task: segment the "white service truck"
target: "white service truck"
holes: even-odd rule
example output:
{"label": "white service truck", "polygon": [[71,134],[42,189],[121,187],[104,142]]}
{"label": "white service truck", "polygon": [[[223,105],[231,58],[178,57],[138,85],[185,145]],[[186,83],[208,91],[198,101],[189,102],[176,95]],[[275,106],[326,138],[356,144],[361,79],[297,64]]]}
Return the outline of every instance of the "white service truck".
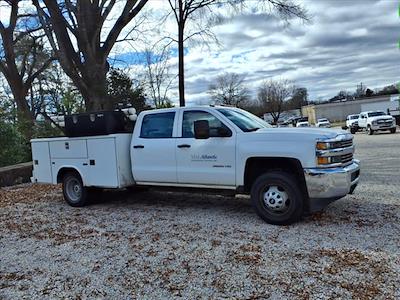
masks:
{"label": "white service truck", "polygon": [[266,222],[274,224],[289,224],[299,220],[304,213],[320,210],[331,202],[352,193],[358,183],[360,170],[359,162],[353,158],[354,149],[352,135],[343,131],[313,128],[273,128],[263,120],[241,109],[226,107],[190,107],[153,110],[141,112],[138,116],[132,133],[120,133],[96,136],[44,138],[32,140],[33,172],[32,182],[62,184],[64,198],[72,206],[86,206],[94,188],[116,189],[139,186],[191,188],[213,190],[230,190],[237,194],[249,194],[256,213]]}

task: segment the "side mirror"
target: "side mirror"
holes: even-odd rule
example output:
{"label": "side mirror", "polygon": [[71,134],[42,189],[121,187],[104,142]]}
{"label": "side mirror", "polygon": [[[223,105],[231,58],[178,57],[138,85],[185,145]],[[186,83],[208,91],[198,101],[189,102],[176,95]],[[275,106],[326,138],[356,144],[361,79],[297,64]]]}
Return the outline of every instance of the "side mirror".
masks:
{"label": "side mirror", "polygon": [[209,122],[206,120],[198,120],[194,122],[194,133],[195,139],[208,139],[209,137]]}
{"label": "side mirror", "polygon": [[218,136],[221,137],[231,137],[232,135],[231,131],[228,128],[224,127],[219,127],[218,130]]}

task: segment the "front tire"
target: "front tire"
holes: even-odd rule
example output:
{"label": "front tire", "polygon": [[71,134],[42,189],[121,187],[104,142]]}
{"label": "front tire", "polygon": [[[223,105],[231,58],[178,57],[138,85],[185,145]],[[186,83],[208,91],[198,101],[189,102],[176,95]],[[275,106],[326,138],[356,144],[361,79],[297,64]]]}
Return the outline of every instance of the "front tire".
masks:
{"label": "front tire", "polygon": [[82,180],[79,174],[75,172],[68,172],[63,178],[63,194],[64,198],[69,205],[75,207],[80,207],[84,206],[88,204],[88,189],[83,186]]}
{"label": "front tire", "polygon": [[396,134],[396,128],[392,128],[391,130],[390,128],[390,133],[394,134],[395,132]]}
{"label": "front tire", "polygon": [[304,198],[297,181],[291,174],[281,171],[271,171],[258,177],[254,183],[251,190],[251,201],[256,212],[262,219],[268,223],[276,225],[289,225],[299,220],[303,214],[304,206]]}
{"label": "front tire", "polygon": [[374,130],[369,126],[368,125],[367,130],[368,135],[373,135],[374,134]]}
{"label": "front tire", "polygon": [[355,127],[351,127],[350,130],[351,134],[355,134],[357,132],[357,128]]}

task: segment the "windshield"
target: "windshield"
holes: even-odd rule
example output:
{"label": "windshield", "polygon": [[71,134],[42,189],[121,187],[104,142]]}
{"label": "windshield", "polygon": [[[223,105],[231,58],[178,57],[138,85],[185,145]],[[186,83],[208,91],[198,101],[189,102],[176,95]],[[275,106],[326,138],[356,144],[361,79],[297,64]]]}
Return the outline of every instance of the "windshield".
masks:
{"label": "windshield", "polygon": [[359,115],[354,115],[350,116],[350,118],[351,120],[356,119],[360,118],[359,117]]}
{"label": "windshield", "polygon": [[327,122],[329,120],[325,119],[320,119],[317,121],[322,122]]}
{"label": "windshield", "polygon": [[368,113],[368,117],[371,117],[380,116],[387,115],[383,112],[379,111],[375,112]]}
{"label": "windshield", "polygon": [[243,110],[235,109],[229,109],[219,108],[221,109],[217,109],[217,110],[230,120],[243,131],[245,132],[249,132],[259,130],[257,129],[271,127],[271,125],[254,115]]}

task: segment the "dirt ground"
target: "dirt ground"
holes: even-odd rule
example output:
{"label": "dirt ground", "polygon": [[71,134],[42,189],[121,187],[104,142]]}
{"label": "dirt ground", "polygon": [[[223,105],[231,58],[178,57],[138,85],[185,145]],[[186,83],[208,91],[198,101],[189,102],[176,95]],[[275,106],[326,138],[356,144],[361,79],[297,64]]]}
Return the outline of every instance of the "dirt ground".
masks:
{"label": "dirt ground", "polygon": [[379,134],[372,136],[357,132],[355,136],[356,156],[362,163],[361,182],[354,193],[332,204],[323,212],[315,214],[294,225],[283,227],[269,225],[260,220],[253,211],[248,199],[183,193],[164,193],[152,191],[133,194],[126,192],[105,192],[96,204],[83,208],[71,208],[63,201],[60,187],[28,184],[0,189],[0,299],[52,299],[57,298],[80,299],[156,299],[167,298],[308,299],[400,299],[400,134]]}

